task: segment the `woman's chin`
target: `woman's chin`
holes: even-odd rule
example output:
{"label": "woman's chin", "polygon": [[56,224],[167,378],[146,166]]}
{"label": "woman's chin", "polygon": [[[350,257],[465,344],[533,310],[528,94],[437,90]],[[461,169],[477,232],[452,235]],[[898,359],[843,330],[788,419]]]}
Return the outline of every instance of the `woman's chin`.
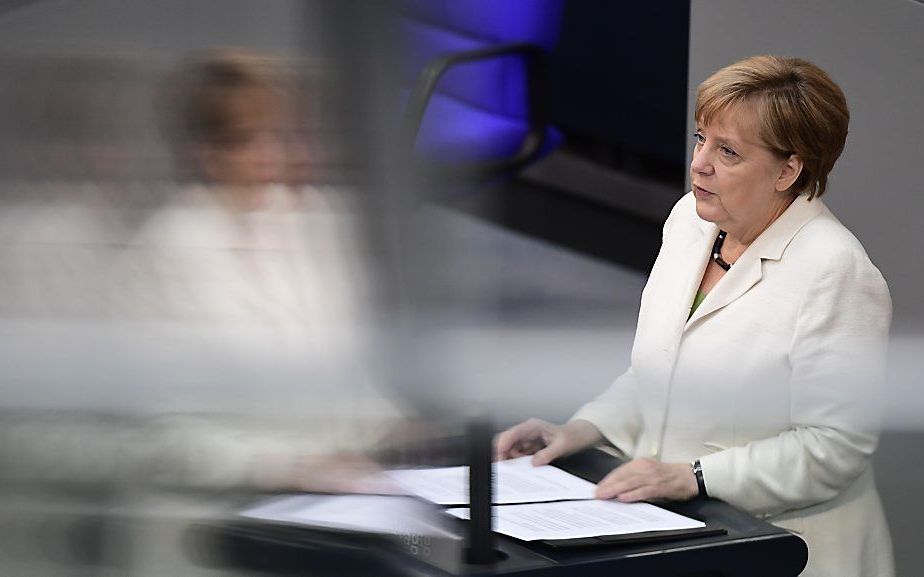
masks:
{"label": "woman's chin", "polygon": [[717,216],[717,212],[714,206],[709,201],[697,199],[696,202],[696,211],[699,218],[708,222],[715,222]]}

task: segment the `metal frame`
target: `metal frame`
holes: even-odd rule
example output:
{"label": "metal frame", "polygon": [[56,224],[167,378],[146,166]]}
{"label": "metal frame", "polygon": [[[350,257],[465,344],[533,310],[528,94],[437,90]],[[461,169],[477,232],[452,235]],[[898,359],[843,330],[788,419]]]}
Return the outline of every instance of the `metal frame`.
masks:
{"label": "metal frame", "polygon": [[488,175],[517,170],[529,164],[537,155],[545,141],[549,117],[549,104],[543,84],[547,78],[548,66],[547,55],[540,46],[529,43],[508,43],[487,48],[446,54],[438,56],[429,61],[418,76],[409,98],[404,117],[404,141],[408,152],[412,151],[428,104],[442,76],[452,67],[469,62],[518,54],[522,55],[526,63],[528,110],[528,131],[519,150],[510,158],[493,162],[478,162],[442,167],[442,171],[466,174],[481,174]]}

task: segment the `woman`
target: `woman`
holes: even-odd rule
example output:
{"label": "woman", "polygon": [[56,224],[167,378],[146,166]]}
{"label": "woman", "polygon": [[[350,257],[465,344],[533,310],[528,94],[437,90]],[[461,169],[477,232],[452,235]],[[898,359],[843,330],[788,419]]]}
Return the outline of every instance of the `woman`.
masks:
{"label": "woman", "polygon": [[129,318],[151,344],[141,355],[155,355],[179,370],[141,371],[140,380],[163,397],[159,425],[163,431],[150,476],[171,485],[213,488],[226,486],[267,489],[330,489],[329,482],[341,487],[342,463],[368,465],[357,455],[378,440],[399,413],[375,386],[364,361],[368,359],[365,337],[370,321],[352,214],[343,198],[347,191],[293,184],[291,171],[303,162],[303,146],[291,137],[300,123],[295,110],[299,95],[273,59],[241,51],[215,50],[189,61],[178,70],[172,90],[176,150],[200,178],[198,183],[178,188],[170,203],[151,214],[122,255],[113,283],[122,316]]}
{"label": "woman", "polygon": [[845,145],[849,116],[843,92],[819,67],[800,59],[762,56],[745,59],[715,73],[698,88],[695,112],[697,127],[690,171],[692,190],[677,203],[664,225],[662,246],[643,294],[630,369],[605,393],[579,410],[568,424],[557,426],[533,419],[503,432],[496,441],[498,459],[533,453],[537,465],[605,440],[631,459],[598,484],[597,497],[628,502],[657,499],[685,500],[701,495],[716,497],[802,535],[809,545],[809,563],[803,575],[840,577],[893,575],[891,544],[869,461],[878,439],[877,411],[891,312],[889,288],[856,239],[828,210],[820,199],[827,189],[827,176]]}

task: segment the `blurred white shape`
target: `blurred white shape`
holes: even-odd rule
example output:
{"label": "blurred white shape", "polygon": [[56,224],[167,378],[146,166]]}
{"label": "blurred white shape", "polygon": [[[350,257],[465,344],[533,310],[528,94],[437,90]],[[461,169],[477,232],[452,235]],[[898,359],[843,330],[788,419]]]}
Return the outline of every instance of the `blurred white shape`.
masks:
{"label": "blurred white shape", "polygon": [[246,518],[312,527],[394,535],[442,535],[441,527],[448,524],[441,520],[441,514],[437,508],[414,498],[398,496],[366,495],[301,495],[271,499],[244,510],[239,514]]}
{"label": "blurred white shape", "polygon": [[[219,487],[249,484],[269,476],[259,469],[272,459],[283,478],[302,454],[363,450],[399,413],[377,390],[367,362],[367,314],[360,295],[365,285],[353,243],[350,214],[329,191],[267,187],[256,193],[261,204],[251,211],[230,210],[221,196],[224,191],[198,186],[178,189],[175,203],[112,221],[141,223],[134,229],[108,230],[109,209],[71,203],[19,206],[0,232],[0,269],[10,281],[1,290],[4,304],[0,318],[4,408],[8,410],[83,411],[91,414],[16,419],[16,442],[5,442],[2,449],[21,463],[17,476],[59,480],[113,482],[124,476],[169,486]],[[134,418],[121,423],[124,428],[93,428],[98,412]],[[48,439],[79,439],[76,445]]]}

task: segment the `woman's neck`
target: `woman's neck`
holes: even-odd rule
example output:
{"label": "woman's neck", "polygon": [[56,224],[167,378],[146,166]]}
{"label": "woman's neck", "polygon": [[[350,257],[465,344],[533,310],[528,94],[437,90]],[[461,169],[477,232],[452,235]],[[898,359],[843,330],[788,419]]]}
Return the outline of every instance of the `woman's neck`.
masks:
{"label": "woman's neck", "polygon": [[782,198],[764,220],[756,222],[748,223],[741,225],[728,223],[726,226],[720,225],[720,229],[725,230],[727,234],[724,245],[730,252],[740,254],[774,222],[786,211],[795,199],[797,195],[788,195]]}
{"label": "woman's neck", "polygon": [[266,208],[267,190],[265,186],[217,184],[209,188],[212,195],[224,209],[231,213],[238,213],[242,214],[259,211]]}

